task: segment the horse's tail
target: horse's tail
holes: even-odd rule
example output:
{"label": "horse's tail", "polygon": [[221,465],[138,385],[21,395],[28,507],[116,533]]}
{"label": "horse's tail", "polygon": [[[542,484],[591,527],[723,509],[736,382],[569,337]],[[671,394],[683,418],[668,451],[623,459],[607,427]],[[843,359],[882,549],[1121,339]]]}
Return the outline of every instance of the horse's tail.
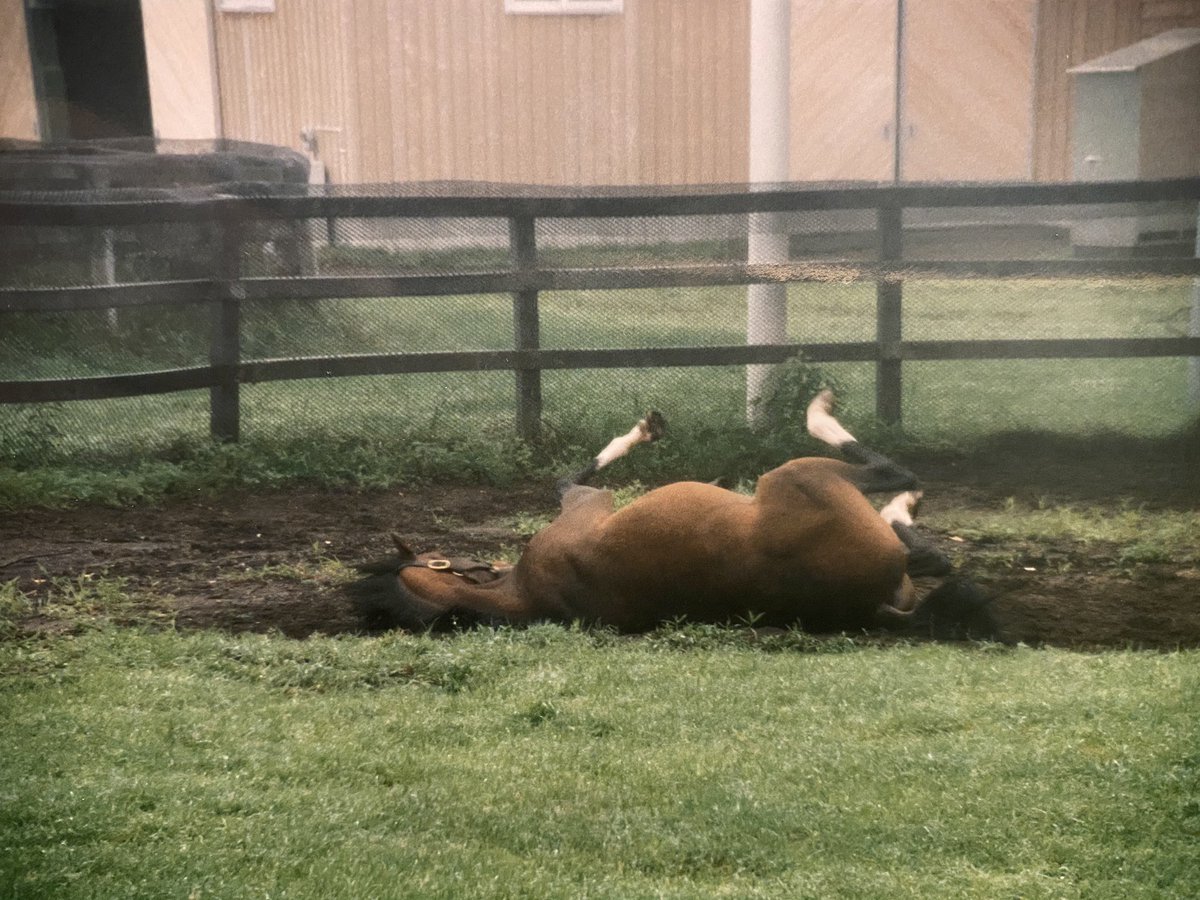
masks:
{"label": "horse's tail", "polygon": [[967,639],[1003,641],[1003,636],[992,611],[992,598],[988,596],[970,579],[962,576],[952,576],[944,581],[921,600],[909,618],[908,624],[912,632],[940,640],[963,640]]}

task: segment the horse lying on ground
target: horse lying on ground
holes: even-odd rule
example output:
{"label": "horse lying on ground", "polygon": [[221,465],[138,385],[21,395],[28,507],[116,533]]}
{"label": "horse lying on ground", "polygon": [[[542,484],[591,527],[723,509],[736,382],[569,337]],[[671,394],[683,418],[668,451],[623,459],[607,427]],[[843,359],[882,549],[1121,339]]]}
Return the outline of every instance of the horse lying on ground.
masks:
{"label": "horse lying on ground", "polygon": [[[396,538],[398,555],[360,568],[366,577],[350,587],[366,627],[422,629],[453,622],[524,623],[542,620],[592,623],[634,633],[677,618],[722,624],[739,620],[818,632],[882,628],[947,637],[995,637],[985,598],[966,579],[950,578],[918,602],[912,576],[948,576],[951,562],[915,532],[912,518],[921,495],[916,476],[881,454],[862,446],[832,415],[833,393],[824,390],[808,405],[806,425],[812,436],[839,449],[849,462],[821,457],[794,459],[760,477],[752,497],[703,483],[678,482],[653,490],[615,512],[611,493],[583,483],[640,443],[657,440],[665,427],[661,416],[652,412],[627,434],[614,439],[583,471],[559,482],[561,513],[534,537],[514,567],[412,552]],[[876,492],[900,492],[878,512],[864,496]]]}

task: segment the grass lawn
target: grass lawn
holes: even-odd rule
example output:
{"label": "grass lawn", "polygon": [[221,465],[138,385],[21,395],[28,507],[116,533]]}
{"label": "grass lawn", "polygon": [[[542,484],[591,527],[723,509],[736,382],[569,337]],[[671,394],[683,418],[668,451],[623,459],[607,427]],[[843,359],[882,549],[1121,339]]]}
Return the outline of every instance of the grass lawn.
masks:
{"label": "grass lawn", "polygon": [[[56,479],[83,482],[95,471],[147,485],[185,483],[197,471],[208,482],[264,484],[304,476],[326,483],[381,484],[433,477],[499,480],[584,459],[651,406],[665,411],[675,449],[659,456],[666,477],[750,474],[779,452],[745,429],[745,379],[741,367],[544,372],[545,437],[540,447],[521,447],[514,439],[514,387],[512,373],[486,372],[296,381],[242,387],[242,449],[222,456],[207,443],[208,393],[196,391],[150,397],[0,408],[0,482],[41,478],[36,469],[52,468]],[[897,440],[924,447],[965,446],[1008,429],[1042,429],[1082,436],[1108,430],[1150,439],[1172,435],[1196,419],[1187,396],[1187,360],[1171,359],[924,362],[904,365],[904,433],[874,427],[874,365],[857,363],[824,364],[820,372],[837,383],[845,420],[859,436],[893,449]],[[1080,282],[1027,279],[1006,282],[914,280],[905,285],[905,335],[907,339],[1167,336],[1187,334],[1191,284],[1185,279]],[[507,297],[449,297],[247,304],[242,349],[247,359],[330,354],[502,348],[511,345],[511,300]],[[0,345],[0,378],[88,375],[203,364],[209,324],[202,309],[124,311],[115,334],[102,313],[18,317]],[[541,297],[541,341],[548,349],[736,344],[744,339],[744,288],[709,288],[587,292],[548,292]],[[789,288],[788,338],[797,341],[865,341],[874,337],[874,286],[800,283]],[[29,492],[0,485],[0,505],[19,503],[4,496]]]}
{"label": "grass lawn", "polygon": [[0,645],[0,896],[28,898],[239,897],[1188,897],[1200,881],[1200,659],[1194,652],[1078,654],[1059,651],[939,646],[870,647],[783,634],[752,645],[742,633],[690,625],[632,641],[547,626],[520,632],[477,631],[446,639],[406,636],[308,640],[102,629],[67,638]]}

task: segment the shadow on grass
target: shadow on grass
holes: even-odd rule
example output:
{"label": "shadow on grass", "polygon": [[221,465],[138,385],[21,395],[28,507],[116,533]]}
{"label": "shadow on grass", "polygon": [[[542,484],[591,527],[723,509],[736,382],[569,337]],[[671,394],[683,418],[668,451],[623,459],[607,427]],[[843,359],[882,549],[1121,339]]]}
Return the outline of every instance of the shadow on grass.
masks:
{"label": "shadow on grass", "polygon": [[1193,509],[1200,505],[1200,419],[1182,432],[1156,439],[1117,433],[1101,433],[1083,436],[1041,432],[1003,432],[975,442],[961,450],[924,452],[907,450],[898,454],[926,480],[960,485],[996,495],[1059,501],[1132,502],[1165,508]]}

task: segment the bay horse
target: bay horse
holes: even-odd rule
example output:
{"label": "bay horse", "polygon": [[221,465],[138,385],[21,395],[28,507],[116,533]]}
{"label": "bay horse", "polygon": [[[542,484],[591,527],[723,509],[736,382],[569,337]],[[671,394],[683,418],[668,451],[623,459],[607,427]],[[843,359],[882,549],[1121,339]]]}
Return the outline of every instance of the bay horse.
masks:
{"label": "bay horse", "polygon": [[[796,458],[759,477],[752,497],[699,482],[677,482],[655,489],[616,511],[611,492],[586,485],[591,476],[638,445],[659,439],[666,423],[652,411],[628,433],[613,439],[582,471],[559,482],[561,513],[531,539],[516,565],[502,566],[412,551],[396,537],[397,555],[360,567],[365,577],[350,587],[365,627],[423,629],[451,623],[526,623],[545,620],[592,623],[625,632],[641,632],[675,619],[716,623],[740,621],[819,632],[881,628],[930,633],[940,637],[995,637],[985,598],[969,581],[952,576],[919,601],[912,577],[950,575],[952,563],[914,530],[913,518],[921,493],[916,476],[882,454],[862,446],[832,414],[833,393],[824,389],[808,404],[805,422],[810,435],[839,450],[846,460],[819,457]],[[878,512],[865,495],[884,492],[897,494]]]}

